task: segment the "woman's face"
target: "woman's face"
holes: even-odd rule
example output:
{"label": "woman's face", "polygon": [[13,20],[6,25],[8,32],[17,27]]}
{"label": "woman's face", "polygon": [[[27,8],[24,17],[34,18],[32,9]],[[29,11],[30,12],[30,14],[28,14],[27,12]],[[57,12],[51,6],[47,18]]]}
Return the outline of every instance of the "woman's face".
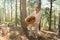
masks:
{"label": "woman's face", "polygon": [[36,7],[35,10],[37,12],[39,12],[39,8]]}

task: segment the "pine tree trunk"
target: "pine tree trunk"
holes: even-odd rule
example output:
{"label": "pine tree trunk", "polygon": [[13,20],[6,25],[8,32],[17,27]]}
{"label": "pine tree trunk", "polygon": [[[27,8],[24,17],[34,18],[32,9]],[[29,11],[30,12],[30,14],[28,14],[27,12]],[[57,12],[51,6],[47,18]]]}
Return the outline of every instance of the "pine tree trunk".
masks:
{"label": "pine tree trunk", "polygon": [[[39,0],[39,6],[41,10],[41,0]],[[39,31],[41,28],[41,19],[39,25]]]}
{"label": "pine tree trunk", "polygon": [[0,12],[0,24],[1,22],[1,10]]}
{"label": "pine tree trunk", "polygon": [[17,26],[17,0],[16,1],[15,9],[16,7],[15,14],[15,26]]}
{"label": "pine tree trunk", "polygon": [[41,0],[39,0],[39,6],[41,10]]}
{"label": "pine tree trunk", "polygon": [[6,0],[4,0],[4,23],[6,20],[6,14],[5,3]]}
{"label": "pine tree trunk", "polygon": [[[56,30],[56,16],[54,12],[54,29]],[[55,11],[54,11],[55,12]]]}
{"label": "pine tree trunk", "polygon": [[59,34],[60,36],[60,12],[59,14],[59,22],[58,26]]}
{"label": "pine tree trunk", "polygon": [[21,22],[21,26],[23,29],[24,33],[26,36],[27,38],[28,36],[28,32],[27,27],[24,20],[25,20],[26,16],[26,0],[20,0],[20,12]]}
{"label": "pine tree trunk", "polygon": [[12,0],[11,1],[11,23],[12,21]]}
{"label": "pine tree trunk", "polygon": [[51,30],[51,19],[52,15],[51,17],[52,13],[52,0],[50,0],[50,17],[49,26],[49,30]]}

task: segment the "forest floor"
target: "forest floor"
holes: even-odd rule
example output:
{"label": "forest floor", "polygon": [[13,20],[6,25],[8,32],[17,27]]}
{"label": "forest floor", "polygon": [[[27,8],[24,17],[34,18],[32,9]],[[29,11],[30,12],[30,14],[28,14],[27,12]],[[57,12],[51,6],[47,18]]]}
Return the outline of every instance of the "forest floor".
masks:
{"label": "forest floor", "polygon": [[48,31],[44,30],[42,30],[39,32],[40,38],[42,40],[60,40],[60,37],[57,33],[57,32]]}
{"label": "forest floor", "polygon": [[[28,40],[28,39],[23,33],[23,31],[21,27],[9,27],[5,25],[0,25],[0,40]],[[37,40],[60,40],[60,36],[57,35],[57,32],[47,31],[42,29],[42,31],[41,29],[38,33],[39,35],[39,39]]]}

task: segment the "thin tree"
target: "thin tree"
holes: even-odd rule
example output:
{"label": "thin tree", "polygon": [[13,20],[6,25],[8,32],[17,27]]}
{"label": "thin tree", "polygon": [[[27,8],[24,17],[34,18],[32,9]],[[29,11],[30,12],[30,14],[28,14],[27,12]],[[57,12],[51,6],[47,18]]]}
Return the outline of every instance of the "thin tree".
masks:
{"label": "thin tree", "polygon": [[11,1],[11,23],[12,21],[12,0]]}
{"label": "thin tree", "polygon": [[6,20],[6,11],[5,7],[6,9],[5,4],[6,0],[4,0],[3,7],[4,5],[4,12],[3,10],[4,14],[4,23]]}
{"label": "thin tree", "polygon": [[50,3],[50,13],[49,17],[50,15],[49,19],[50,17],[49,22],[49,30],[51,30],[51,24],[52,12],[52,5],[54,1],[57,1],[55,0],[48,0]]}
{"label": "thin tree", "polygon": [[0,24],[1,22],[1,9],[0,11]]}
{"label": "thin tree", "polygon": [[54,12],[54,28],[56,31],[56,20],[55,9]]}
{"label": "thin tree", "polygon": [[9,9],[6,9],[8,13],[6,14],[7,16],[6,21],[10,22],[8,21],[10,21],[9,17],[10,19],[10,10],[9,12],[10,8],[9,10],[10,4],[10,0],[7,0],[7,8]]}
{"label": "thin tree", "polygon": [[[39,0],[39,4],[38,4],[40,8],[41,11],[41,0]],[[39,31],[41,28],[41,19],[39,25]]]}
{"label": "thin tree", "polygon": [[49,26],[49,30],[51,30],[51,23],[52,11],[52,0],[50,0],[50,17]]}
{"label": "thin tree", "polygon": [[17,26],[17,0],[16,1],[15,9],[16,7],[15,14],[15,26]]}
{"label": "thin tree", "polygon": [[59,14],[59,21],[58,26],[59,34],[60,36],[60,12]]}
{"label": "thin tree", "polygon": [[38,4],[41,10],[41,0],[39,0],[39,4]]}

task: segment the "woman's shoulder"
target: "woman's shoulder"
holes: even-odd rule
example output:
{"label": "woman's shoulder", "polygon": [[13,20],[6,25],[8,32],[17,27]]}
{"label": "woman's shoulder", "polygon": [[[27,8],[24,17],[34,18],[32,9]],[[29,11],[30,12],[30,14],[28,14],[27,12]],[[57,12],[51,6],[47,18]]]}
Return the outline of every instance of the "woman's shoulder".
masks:
{"label": "woman's shoulder", "polygon": [[38,12],[42,14],[42,10],[41,10]]}

